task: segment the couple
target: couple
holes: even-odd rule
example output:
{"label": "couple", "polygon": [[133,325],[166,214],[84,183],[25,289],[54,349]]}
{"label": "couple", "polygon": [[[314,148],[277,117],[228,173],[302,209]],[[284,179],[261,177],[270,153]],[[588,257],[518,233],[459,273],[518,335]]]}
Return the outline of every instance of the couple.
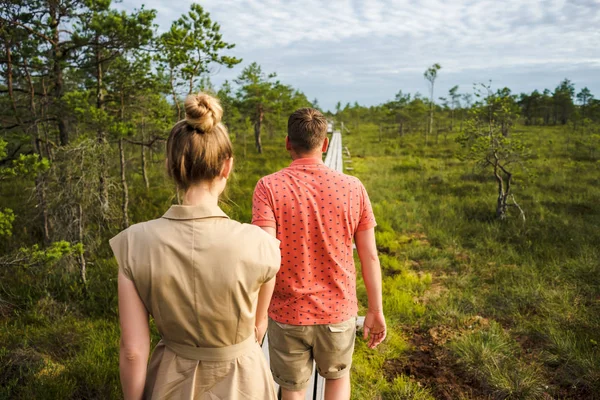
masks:
{"label": "couple", "polygon": [[[354,238],[361,262],[369,306],[364,325],[364,337],[372,349],[384,340],[386,331],[382,310],[381,275],[374,237],[375,220],[367,194],[359,180],[327,168],[322,161],[322,153],[328,148],[327,123],[321,112],[308,108],[299,109],[289,117],[286,147],[293,160],[291,166],[259,180],[254,193],[251,225],[230,220],[217,204],[233,168],[233,151],[226,127],[221,123],[222,109],[217,99],[204,93],[188,96],[185,102],[186,118],[174,125],[167,142],[167,170],[179,188],[186,190],[182,205],[173,205],[161,218],[132,226],[112,239],[110,243],[119,265],[118,292],[121,330],[120,373],[125,399],[277,399],[272,378],[281,386],[283,399],[303,399],[312,373],[313,359],[326,382],[325,395],[327,399],[350,399],[350,370],[353,354],[357,310],[356,281],[352,244]],[[149,314],[153,317],[161,337],[147,366],[150,349]],[[268,328],[271,372],[259,346]]]}

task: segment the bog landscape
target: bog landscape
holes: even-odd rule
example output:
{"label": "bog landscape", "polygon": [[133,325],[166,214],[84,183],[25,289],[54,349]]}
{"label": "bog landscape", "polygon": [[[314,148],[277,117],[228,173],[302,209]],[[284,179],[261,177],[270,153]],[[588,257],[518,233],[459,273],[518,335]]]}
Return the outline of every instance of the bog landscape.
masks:
{"label": "bog landscape", "polygon": [[[572,76],[556,81],[554,86],[521,93],[486,81],[442,91],[435,86],[444,74],[444,62],[419,66],[426,93],[407,93],[398,86],[396,96],[373,105],[340,102],[329,111],[260,64],[236,57],[236,48],[220,30],[220,24],[200,6],[195,4],[161,33],[155,27],[156,10],[117,11],[109,1],[3,1],[0,23],[0,399],[121,399],[118,359],[120,334],[117,310],[117,265],[107,240],[132,224],[160,217],[180,196],[165,170],[165,141],[173,124],[183,117],[183,100],[188,93],[207,91],[219,97],[235,152],[235,173],[222,200],[222,207],[231,218],[250,223],[253,189],[258,179],[291,163],[284,146],[288,115],[300,106],[321,109],[336,131],[341,131],[345,173],[359,177],[369,192],[377,220],[376,236],[383,274],[384,308],[389,328],[388,339],[374,351],[357,337],[352,372],[353,399],[599,399],[600,391],[600,102],[588,88],[574,85]],[[210,80],[215,66],[237,72],[235,79],[216,85]],[[363,309],[366,305],[366,292],[361,282],[357,293]],[[152,344],[160,338],[154,329]]]}

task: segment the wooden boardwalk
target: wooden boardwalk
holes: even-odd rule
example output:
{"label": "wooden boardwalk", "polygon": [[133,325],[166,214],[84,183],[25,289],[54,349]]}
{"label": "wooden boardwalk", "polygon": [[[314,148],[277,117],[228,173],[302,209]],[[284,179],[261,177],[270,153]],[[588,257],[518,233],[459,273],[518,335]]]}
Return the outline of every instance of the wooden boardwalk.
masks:
{"label": "wooden boardwalk", "polygon": [[332,135],[327,154],[324,163],[330,168],[335,170],[339,172],[343,172],[343,164],[342,139],[340,131],[335,131]]}
{"label": "wooden boardwalk", "polygon": [[[332,135],[327,154],[324,163],[330,168],[343,173],[343,164],[342,139],[340,131],[335,131]],[[318,373],[314,364],[313,365],[313,373],[307,390],[305,400],[320,400],[324,399],[325,380]],[[266,358],[269,362],[268,339],[268,333],[265,337],[262,348]],[[362,327],[362,322],[364,321],[364,317],[360,317],[356,325]],[[280,391],[278,386],[276,383],[277,390]]]}

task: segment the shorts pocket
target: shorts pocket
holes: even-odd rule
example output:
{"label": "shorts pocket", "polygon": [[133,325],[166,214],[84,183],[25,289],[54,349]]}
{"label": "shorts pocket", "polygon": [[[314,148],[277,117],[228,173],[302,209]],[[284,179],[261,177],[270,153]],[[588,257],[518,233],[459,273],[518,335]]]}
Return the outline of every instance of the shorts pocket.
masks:
{"label": "shorts pocket", "polygon": [[341,323],[329,324],[326,327],[325,334],[320,339],[320,343],[322,346],[322,350],[330,352],[337,352],[353,347],[355,332],[355,317],[349,320]]}
{"label": "shorts pocket", "polygon": [[269,343],[269,346],[275,347],[279,349],[286,349],[298,342],[302,342],[306,334],[305,332],[306,326],[292,325],[285,324],[269,319],[269,322],[267,334]]}
{"label": "shorts pocket", "polygon": [[300,325],[293,325],[281,323],[273,320],[273,321],[277,326],[280,330],[286,331],[303,332],[305,327],[306,326]]}
{"label": "shorts pocket", "polygon": [[351,329],[355,329],[356,322],[356,318],[351,318],[351,319],[340,323],[330,324],[327,325],[329,331],[333,333],[342,333],[347,331]]}
{"label": "shorts pocket", "polygon": [[345,332],[349,329],[350,329],[349,325],[347,323],[343,323],[341,324],[329,324],[328,327],[329,331],[333,333],[340,333]]}

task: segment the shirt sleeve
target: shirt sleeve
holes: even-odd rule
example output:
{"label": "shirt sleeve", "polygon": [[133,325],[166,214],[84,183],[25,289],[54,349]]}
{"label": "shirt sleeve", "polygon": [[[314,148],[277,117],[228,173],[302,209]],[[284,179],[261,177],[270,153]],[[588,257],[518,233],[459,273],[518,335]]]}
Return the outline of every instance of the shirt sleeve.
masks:
{"label": "shirt sleeve", "polygon": [[356,231],[360,231],[370,229],[377,225],[373,211],[368,194],[362,183],[360,183],[361,193],[361,212],[359,222]]}
{"label": "shirt sleeve", "polygon": [[129,244],[127,231],[123,231],[108,241],[116,258],[118,263],[119,269],[125,276],[131,280],[133,280],[133,275],[131,269],[129,249]]}
{"label": "shirt sleeve", "polygon": [[280,242],[279,240],[269,235],[266,239],[262,247],[263,247],[261,252],[260,259],[264,261],[264,268],[262,278],[262,282],[265,283],[269,281],[274,278],[279,270],[281,265],[281,261]]}
{"label": "shirt sleeve", "polygon": [[276,228],[277,225],[272,203],[269,194],[268,190],[261,178],[257,184],[253,195],[252,216],[252,224],[261,227],[269,227]]}

